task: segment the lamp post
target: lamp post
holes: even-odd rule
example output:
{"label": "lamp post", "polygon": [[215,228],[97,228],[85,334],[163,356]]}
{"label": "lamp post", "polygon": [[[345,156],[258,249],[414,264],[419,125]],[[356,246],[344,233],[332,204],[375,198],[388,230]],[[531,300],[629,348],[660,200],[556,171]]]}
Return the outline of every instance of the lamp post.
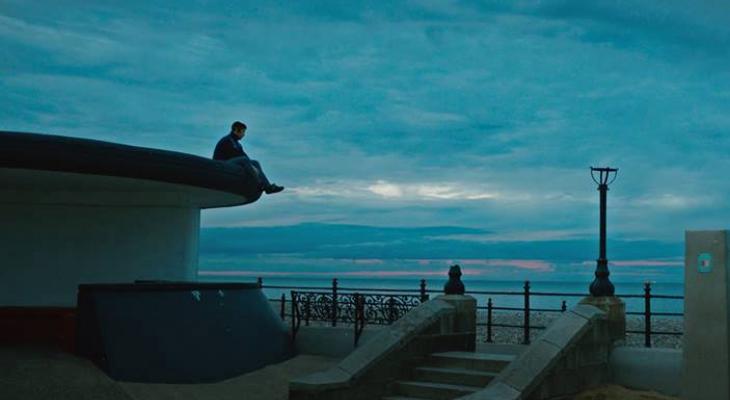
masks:
{"label": "lamp post", "polygon": [[598,185],[598,190],[600,193],[600,235],[599,256],[595,273],[595,278],[589,288],[591,295],[596,297],[603,296],[614,296],[614,286],[609,279],[608,261],[606,257],[606,203],[608,187],[616,178],[618,169],[609,167],[599,168],[591,167],[591,174],[592,178]]}

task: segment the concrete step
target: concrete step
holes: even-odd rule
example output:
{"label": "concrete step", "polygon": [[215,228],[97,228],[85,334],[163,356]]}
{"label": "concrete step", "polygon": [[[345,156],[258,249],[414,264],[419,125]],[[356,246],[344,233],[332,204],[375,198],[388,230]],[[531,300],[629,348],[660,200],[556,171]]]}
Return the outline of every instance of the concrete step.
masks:
{"label": "concrete step", "polygon": [[419,381],[463,385],[479,387],[484,387],[499,374],[495,372],[486,372],[477,370],[461,368],[424,367],[418,367],[414,369],[414,379]]}
{"label": "concrete step", "polygon": [[396,381],[396,391],[399,395],[434,400],[449,400],[476,392],[483,388],[477,387],[460,385],[437,383],[414,381]]}
{"label": "concrete step", "polygon": [[427,400],[429,399],[417,398],[413,397],[393,396],[385,396],[387,397],[382,397],[381,400]]}
{"label": "concrete step", "polygon": [[487,372],[499,372],[511,362],[515,359],[515,355],[503,354],[498,354],[474,352],[446,352],[431,354],[427,361],[427,366],[447,368],[456,368],[469,369]]}
{"label": "concrete step", "polygon": [[475,351],[479,353],[504,354],[513,355],[517,356],[527,349],[530,346],[521,344],[514,344],[492,343],[477,343]]}

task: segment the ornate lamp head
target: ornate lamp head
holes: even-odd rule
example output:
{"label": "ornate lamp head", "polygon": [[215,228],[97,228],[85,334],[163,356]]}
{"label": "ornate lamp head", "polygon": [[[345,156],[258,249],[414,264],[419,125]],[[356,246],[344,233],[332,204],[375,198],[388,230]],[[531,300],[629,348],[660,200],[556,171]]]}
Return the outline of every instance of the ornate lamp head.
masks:
{"label": "ornate lamp head", "polygon": [[[618,170],[617,168],[603,167],[604,168],[592,167],[591,165],[590,169],[592,178],[596,184],[601,185],[610,185],[616,179]],[[595,172],[598,172],[598,176],[596,176]],[[611,178],[611,173],[613,175]],[[608,181],[610,177],[610,182]]]}

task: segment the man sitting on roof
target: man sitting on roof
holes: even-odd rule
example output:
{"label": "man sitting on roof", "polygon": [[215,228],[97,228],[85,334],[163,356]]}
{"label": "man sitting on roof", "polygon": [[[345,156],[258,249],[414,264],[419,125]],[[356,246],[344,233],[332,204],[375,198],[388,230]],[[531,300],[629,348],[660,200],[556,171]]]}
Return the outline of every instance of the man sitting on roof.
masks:
{"label": "man sitting on roof", "polygon": [[239,121],[235,121],[231,127],[231,132],[227,135],[220,139],[215,148],[213,159],[234,163],[246,169],[252,170],[259,181],[260,187],[265,193],[269,194],[281,192],[285,188],[269,182],[264,173],[259,162],[255,160],[250,159],[244,151],[239,141],[244,137],[247,126],[243,123]]}

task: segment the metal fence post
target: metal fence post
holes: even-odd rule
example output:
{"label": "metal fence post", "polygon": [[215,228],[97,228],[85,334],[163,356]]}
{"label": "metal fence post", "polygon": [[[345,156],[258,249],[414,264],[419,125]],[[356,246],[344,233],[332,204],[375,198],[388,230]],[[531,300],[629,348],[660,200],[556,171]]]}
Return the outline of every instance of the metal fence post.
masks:
{"label": "metal fence post", "polygon": [[292,340],[295,340],[297,332],[299,328],[301,321],[301,316],[298,311],[298,301],[299,297],[293,290],[291,293],[291,298],[292,316],[291,320],[292,334]]}
{"label": "metal fence post", "polygon": [[335,327],[337,323],[338,311],[338,302],[337,289],[338,283],[336,278],[333,278],[332,283],[332,326]]}
{"label": "metal fence post", "polygon": [[284,293],[283,292],[281,296],[280,309],[280,315],[282,320],[285,320],[286,314],[285,315],[285,310],[286,298]]}
{"label": "metal fence post", "polygon": [[492,342],[492,311],[493,306],[491,298],[488,298],[487,307],[487,337],[486,341],[490,343]]}
{"label": "metal fence post", "polygon": [[524,289],[524,335],[523,344],[530,344],[530,282],[525,280]]}
{"label": "metal fence post", "polygon": [[395,301],[394,297],[391,296],[388,301],[388,316],[389,324],[392,324],[397,318],[395,305]]}
{"label": "metal fence post", "polygon": [[651,347],[651,286],[650,282],[645,282],[644,291],[645,315],[645,347]]}
{"label": "metal fence post", "polygon": [[311,296],[306,296],[305,301],[305,306],[304,304],[305,310],[305,326],[309,326],[311,317]]}
{"label": "metal fence post", "polygon": [[364,303],[363,298],[357,291],[354,295],[354,347],[357,347],[359,340],[361,334],[364,327]]}
{"label": "metal fence post", "polygon": [[428,295],[426,292],[426,281],[425,279],[421,279],[420,284],[420,302],[422,303],[427,301],[428,299]]}

